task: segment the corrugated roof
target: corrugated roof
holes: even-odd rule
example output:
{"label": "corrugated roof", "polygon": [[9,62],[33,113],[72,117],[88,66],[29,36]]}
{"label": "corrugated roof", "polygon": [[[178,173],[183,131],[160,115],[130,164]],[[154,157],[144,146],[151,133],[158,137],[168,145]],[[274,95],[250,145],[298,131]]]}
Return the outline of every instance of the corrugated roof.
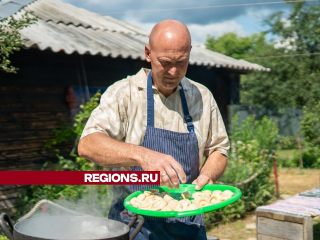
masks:
{"label": "corrugated roof", "polygon": [[[26,11],[33,11],[39,18],[38,22],[20,31],[21,34],[27,48],[36,47],[41,50],[50,49],[55,52],[63,51],[67,54],[71,54],[75,52],[82,54],[89,54],[94,55],[99,54],[105,56],[139,59],[145,60],[144,47],[148,42],[149,32],[145,30],[122,21],[110,17],[106,17],[77,7],[54,0],[38,0],[33,2],[30,0],[15,0],[14,2],[22,1],[26,2],[26,7],[18,12],[14,15],[18,17]],[[214,67],[221,67],[251,71],[253,70],[264,71],[270,71],[265,67],[242,60],[238,60],[216,52],[194,46],[191,51],[190,64],[195,65],[202,65]]]}

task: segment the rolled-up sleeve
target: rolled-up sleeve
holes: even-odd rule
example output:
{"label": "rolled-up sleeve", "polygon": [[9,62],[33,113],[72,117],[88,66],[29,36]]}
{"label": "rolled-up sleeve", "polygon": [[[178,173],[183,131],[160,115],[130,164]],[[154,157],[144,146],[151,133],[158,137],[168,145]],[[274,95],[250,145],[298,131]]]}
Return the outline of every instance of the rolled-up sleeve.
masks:
{"label": "rolled-up sleeve", "polygon": [[101,97],[99,106],[92,111],[91,115],[88,120],[82,134],[81,138],[93,133],[99,132],[103,133],[116,140],[121,141],[125,138],[125,134],[126,118],[124,109],[123,104],[123,99],[113,86],[110,86]]}
{"label": "rolled-up sleeve", "polygon": [[209,126],[208,136],[205,147],[204,152],[204,156],[208,157],[212,152],[216,151],[226,156],[228,156],[228,150],[230,149],[230,145],[228,136],[225,127],[224,123],[217,105],[212,95],[210,96],[211,100],[211,114]]}

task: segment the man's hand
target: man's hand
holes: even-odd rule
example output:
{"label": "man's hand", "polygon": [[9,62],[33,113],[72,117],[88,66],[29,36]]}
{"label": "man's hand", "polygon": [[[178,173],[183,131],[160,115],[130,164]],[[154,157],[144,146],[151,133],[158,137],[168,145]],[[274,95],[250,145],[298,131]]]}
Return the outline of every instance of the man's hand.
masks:
{"label": "man's hand", "polygon": [[197,179],[192,182],[192,184],[196,184],[195,190],[196,188],[196,190],[200,190],[207,184],[213,184],[214,182],[207,176],[203,174],[200,174]]}
{"label": "man's hand", "polygon": [[214,184],[223,174],[225,170],[227,163],[227,157],[219,152],[215,151],[215,152],[211,153],[208,158],[205,162],[200,172],[200,174],[197,179],[193,181],[193,184],[197,184],[196,185],[195,189],[198,190],[202,189],[206,184]]}
{"label": "man's hand", "polygon": [[155,151],[149,150],[142,161],[141,160],[140,165],[144,171],[160,171],[160,180],[161,186],[165,185],[170,189],[174,188],[178,189],[179,187],[179,178],[183,184],[184,183],[186,182],[186,175],[181,165],[170,155],[163,154]]}

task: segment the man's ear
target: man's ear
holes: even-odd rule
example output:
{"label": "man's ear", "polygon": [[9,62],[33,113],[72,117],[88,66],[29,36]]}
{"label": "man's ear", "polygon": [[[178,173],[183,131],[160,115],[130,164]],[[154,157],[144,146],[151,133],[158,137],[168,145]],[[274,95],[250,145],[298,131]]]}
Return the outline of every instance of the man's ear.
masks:
{"label": "man's ear", "polygon": [[145,54],[146,60],[147,62],[151,62],[151,56],[150,58],[151,51],[149,46],[147,45],[145,45]]}

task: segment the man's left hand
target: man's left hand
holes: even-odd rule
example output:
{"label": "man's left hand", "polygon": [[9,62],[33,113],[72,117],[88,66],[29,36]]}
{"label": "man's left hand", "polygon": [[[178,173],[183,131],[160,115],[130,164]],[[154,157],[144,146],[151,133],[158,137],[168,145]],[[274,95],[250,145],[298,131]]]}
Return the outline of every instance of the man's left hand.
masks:
{"label": "man's left hand", "polygon": [[195,190],[196,188],[196,190],[200,190],[207,184],[214,184],[214,182],[207,176],[203,174],[200,174],[197,179],[192,182],[192,184],[196,184]]}

